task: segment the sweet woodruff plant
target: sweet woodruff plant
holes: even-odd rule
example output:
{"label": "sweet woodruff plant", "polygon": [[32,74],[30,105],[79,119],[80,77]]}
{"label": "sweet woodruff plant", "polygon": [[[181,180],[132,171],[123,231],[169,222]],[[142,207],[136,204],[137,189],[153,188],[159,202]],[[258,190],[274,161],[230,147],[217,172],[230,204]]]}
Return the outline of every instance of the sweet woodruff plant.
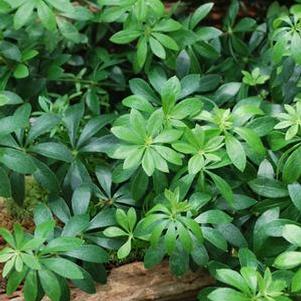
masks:
{"label": "sweet woodruff plant", "polygon": [[106,283],[106,263],[116,264],[142,259],[147,268],[154,267],[166,258],[169,262],[171,272],[178,276],[202,266],[217,280],[215,287],[204,289],[199,295],[200,301],[281,301],[298,300],[301,295],[301,80],[301,3],[271,3],[263,15],[263,7],[253,19],[246,15],[246,4],[237,0],[228,1],[228,8],[216,26],[212,25],[213,2],[198,6],[197,1],[168,3],[157,0],[99,0],[81,1],[59,0],[0,0],[0,195],[18,215],[32,216],[35,225],[33,229],[24,229],[16,222],[12,230],[1,228],[0,234],[5,242],[0,252],[7,295],[12,294],[22,284],[25,301],[39,301],[45,294],[53,301],[70,301],[70,283],[88,293],[95,293],[95,282]]}

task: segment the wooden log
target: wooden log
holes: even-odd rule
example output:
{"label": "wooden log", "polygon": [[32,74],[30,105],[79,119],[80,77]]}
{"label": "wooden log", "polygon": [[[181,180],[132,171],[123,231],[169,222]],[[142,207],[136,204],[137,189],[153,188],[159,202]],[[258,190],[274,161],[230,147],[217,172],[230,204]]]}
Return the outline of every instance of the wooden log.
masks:
{"label": "wooden log", "polygon": [[[163,263],[149,270],[145,269],[142,262],[136,262],[118,267],[112,269],[106,285],[98,285],[96,294],[90,295],[83,292],[76,288],[71,290],[71,300],[74,301],[157,301],[191,301],[195,300],[198,293],[202,288],[214,284],[214,280],[205,271],[190,272],[179,278],[172,276],[169,271],[168,262],[164,261]],[[20,301],[25,300],[21,297],[16,297],[9,299],[3,296],[4,299],[0,298],[1,301],[7,300]]]}

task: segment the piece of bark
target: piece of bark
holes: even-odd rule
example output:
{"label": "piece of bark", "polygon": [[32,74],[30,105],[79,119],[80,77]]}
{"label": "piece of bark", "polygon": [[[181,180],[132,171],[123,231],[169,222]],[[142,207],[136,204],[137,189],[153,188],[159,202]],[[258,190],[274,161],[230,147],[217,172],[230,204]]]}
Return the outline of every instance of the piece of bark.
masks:
{"label": "piece of bark", "polygon": [[[76,288],[71,290],[71,300],[74,301],[157,301],[195,301],[198,293],[202,288],[214,284],[213,280],[205,271],[199,271],[195,273],[190,272],[179,278],[172,276],[169,271],[168,262],[164,261],[163,263],[149,270],[145,269],[142,262],[136,262],[113,268],[108,278],[108,283],[105,285],[98,285],[96,294],[90,295],[83,292]],[[23,301],[22,297],[16,297],[10,300],[17,301]],[[0,299],[2,301],[10,299]]]}

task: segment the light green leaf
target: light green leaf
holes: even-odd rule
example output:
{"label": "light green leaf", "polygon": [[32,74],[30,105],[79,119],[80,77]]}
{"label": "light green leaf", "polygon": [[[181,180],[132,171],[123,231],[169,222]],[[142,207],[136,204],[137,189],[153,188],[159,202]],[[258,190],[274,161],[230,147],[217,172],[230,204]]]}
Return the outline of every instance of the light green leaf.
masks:
{"label": "light green leaf", "polygon": [[35,6],[35,2],[33,1],[25,1],[17,10],[14,16],[14,26],[16,30],[20,29],[23,26],[28,22],[33,13],[33,10]]}
{"label": "light green leaf", "polygon": [[28,67],[24,64],[18,64],[15,69],[13,74],[15,78],[19,79],[26,78],[29,74],[29,72]]}
{"label": "light green leaf", "polygon": [[131,249],[131,239],[129,239],[118,249],[117,253],[117,257],[120,259],[126,258],[130,253]]}
{"label": "light green leaf", "polygon": [[292,224],[290,225],[285,225],[283,228],[283,237],[292,244],[297,246],[300,247],[301,247],[301,228],[298,226]]}
{"label": "light green leaf", "polygon": [[56,30],[56,21],[55,16],[51,9],[49,7],[44,1],[40,0],[41,1],[37,1],[37,9],[38,15],[44,27],[50,31],[52,31],[52,32]]}
{"label": "light green leaf", "polygon": [[125,44],[129,43],[138,38],[141,34],[141,32],[137,30],[123,30],[114,34],[110,39],[113,43],[120,44]]}
{"label": "light green leaf", "polygon": [[279,255],[276,259],[274,263],[275,267],[279,268],[280,269],[291,269],[301,265],[301,252],[292,251],[288,251]]}
{"label": "light green leaf", "polygon": [[233,289],[227,288],[219,288],[215,290],[208,295],[209,300],[216,301],[222,301],[220,300],[227,301],[250,301],[249,297],[245,296],[241,293]]}
{"label": "light green leaf", "polygon": [[59,281],[55,274],[48,270],[44,269],[39,271],[38,272],[38,273],[41,285],[47,296],[53,301],[60,301],[61,293],[61,289]]}
{"label": "light green leaf", "polygon": [[150,37],[149,41],[151,50],[156,56],[162,59],[165,59],[166,57],[166,53],[164,48],[159,41],[152,37]]}
{"label": "light green leaf", "polygon": [[229,157],[232,162],[239,170],[243,172],[245,168],[246,164],[246,155],[243,147],[241,143],[235,137],[231,135],[227,135],[225,141],[227,153]]}
{"label": "light green leaf", "polygon": [[42,259],[41,262],[44,265],[49,269],[55,273],[65,278],[72,279],[83,279],[83,275],[79,266],[72,262],[66,259],[57,257],[58,258],[50,258]]}
{"label": "light green leaf", "polygon": [[155,168],[154,160],[150,151],[150,150],[147,149],[144,154],[143,157],[142,162],[142,166],[144,170],[148,176],[152,176],[153,172],[154,172]]}

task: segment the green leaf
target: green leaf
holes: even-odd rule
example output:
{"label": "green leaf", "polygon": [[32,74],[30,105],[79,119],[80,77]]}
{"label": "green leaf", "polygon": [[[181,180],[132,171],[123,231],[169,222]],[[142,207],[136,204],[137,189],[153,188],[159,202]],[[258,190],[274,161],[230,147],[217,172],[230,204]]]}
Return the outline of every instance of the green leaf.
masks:
{"label": "green leaf", "polygon": [[63,236],[74,237],[83,232],[88,228],[89,224],[89,216],[85,214],[81,215],[76,215],[71,217],[68,221],[64,227],[61,235]]}
{"label": "green leaf", "polygon": [[42,287],[46,295],[53,301],[60,301],[61,295],[61,290],[59,281],[55,274],[48,270],[43,269],[38,271],[39,279]]}
{"label": "green leaf", "polygon": [[[209,260],[209,257],[205,247],[204,246],[204,245],[197,243],[199,242],[194,242],[194,247],[191,253],[190,254],[193,260],[196,264],[200,266],[204,266],[208,264]],[[222,250],[226,250],[226,247],[225,249]]]}
{"label": "green leaf", "polygon": [[137,62],[139,67],[142,68],[144,65],[147,57],[148,49],[147,44],[147,40],[143,35],[139,40],[137,44]]}
{"label": "green leaf", "polygon": [[178,55],[176,61],[176,74],[181,78],[185,76],[190,73],[189,72],[191,67],[191,60],[189,55],[187,51],[184,48]]}
{"label": "green leaf", "polygon": [[129,230],[128,216],[127,215],[123,209],[119,209],[119,207],[116,211],[116,220],[119,225],[124,229],[127,230]]}
{"label": "green leaf", "polygon": [[43,134],[51,131],[60,121],[60,117],[55,114],[51,113],[46,113],[34,120],[31,126],[28,136],[28,141],[32,141],[37,138]]}
{"label": "green leaf", "polygon": [[23,102],[22,98],[16,94],[10,91],[1,91],[0,94],[0,104],[1,106],[5,105],[9,105],[22,104]]}
{"label": "green leaf", "polygon": [[258,265],[258,261],[255,255],[252,251],[247,248],[241,248],[238,253],[239,260],[242,267],[248,267],[256,269]]}
{"label": "green leaf", "polygon": [[179,97],[182,98],[183,98],[194,93],[199,90],[200,86],[200,75],[198,74],[189,74],[184,77],[181,80],[182,91]]}
{"label": "green leaf", "polygon": [[237,289],[246,293],[250,292],[247,284],[243,277],[237,272],[230,269],[218,269],[216,273],[217,277],[216,278],[220,281]]}
{"label": "green leaf", "polygon": [[[149,185],[149,179],[148,177],[142,168],[139,168],[139,169],[136,174],[132,177],[130,184],[131,193],[133,197],[134,200],[140,200],[145,194]],[[153,177],[157,175],[156,171],[153,175]]]}
{"label": "green leaf", "polygon": [[48,237],[54,230],[55,226],[55,221],[51,219],[38,224],[35,229],[35,233],[34,237],[36,238],[40,238],[44,240],[45,241]]}
{"label": "green leaf", "polygon": [[152,35],[154,36],[156,40],[160,43],[166,48],[176,51],[180,50],[179,49],[179,46],[177,44],[174,39],[173,39],[167,35],[159,33],[153,33]]}
{"label": "green leaf", "polygon": [[10,5],[6,2],[3,0],[1,0],[0,3],[0,11],[2,14],[9,13],[11,9]]}
{"label": "green leaf", "polygon": [[40,203],[35,207],[34,212],[34,221],[36,226],[37,226],[44,223],[46,221],[52,220],[53,219],[52,214],[50,210],[46,204],[44,203]]}
{"label": "green leaf", "polygon": [[221,85],[218,89],[214,94],[214,99],[217,105],[222,105],[232,99],[236,96],[241,86],[241,83],[232,82]]}
{"label": "green leaf", "polygon": [[177,98],[179,97],[181,90],[181,84],[178,78],[174,76],[167,81],[162,88],[161,93],[162,102],[163,110],[165,114],[168,114],[174,106]]}
{"label": "green leaf", "polygon": [[36,271],[30,271],[26,276],[26,277],[23,289],[23,293],[25,300],[26,301],[36,301],[36,300],[38,293],[38,288],[37,275]]}
{"label": "green leaf", "polygon": [[108,261],[109,259],[108,255],[102,248],[95,245],[83,245],[78,248],[69,251],[64,254],[65,255],[85,261],[97,263],[104,263]]}
{"label": "green leaf", "polygon": [[205,27],[201,27],[197,32],[197,36],[199,41],[206,41],[218,38],[221,34],[222,36],[222,31],[214,27],[211,27],[207,26]]}
{"label": "green leaf", "polygon": [[193,98],[188,98],[182,101],[175,106],[172,112],[172,117],[176,119],[183,119],[189,116],[194,116],[202,110],[203,105],[202,101],[199,98],[195,97],[197,98],[191,97]]}
{"label": "green leaf", "polygon": [[246,155],[244,149],[242,145],[235,137],[231,135],[227,135],[225,141],[227,153],[231,161],[239,170],[243,172],[246,166]]}
{"label": "green leaf", "polygon": [[[24,268],[21,272],[13,271],[9,274],[9,277],[6,286],[6,294],[9,295],[10,295],[17,290],[18,287],[24,279],[28,270],[27,268]],[[4,266],[3,272],[3,276],[5,276],[6,278],[5,268]]]}
{"label": "green leaf", "polygon": [[153,29],[154,31],[163,32],[170,32],[179,30],[182,27],[180,23],[170,18],[168,19],[163,19],[156,24]]}
{"label": "green leaf", "polygon": [[55,8],[60,11],[66,12],[73,11],[74,8],[70,2],[70,0],[46,0],[49,4]]}
{"label": "green leaf", "polygon": [[242,19],[236,24],[236,25],[233,30],[235,32],[246,32],[253,31],[256,25],[256,20],[255,20],[251,18],[247,17]]}
{"label": "green leaf", "polygon": [[181,243],[184,250],[189,253],[190,252],[192,251],[192,240],[189,231],[179,222],[177,222],[177,231],[179,236],[179,240]]}
{"label": "green leaf", "polygon": [[220,192],[222,196],[223,196],[230,206],[232,206],[234,202],[234,199],[232,190],[228,183],[223,179],[219,176],[211,172],[207,171],[206,171],[210,176]]}
{"label": "green leaf", "polygon": [[115,209],[111,208],[107,208],[103,209],[90,221],[89,230],[91,229],[95,229],[109,226],[114,225],[116,224],[115,217]]}
{"label": "green leaf", "polygon": [[201,224],[226,224],[231,222],[232,220],[232,218],[221,210],[213,209],[214,210],[209,210],[202,213],[195,218],[195,221]]}
{"label": "green leaf", "polygon": [[31,107],[28,103],[23,105],[19,106],[12,116],[8,116],[1,119],[0,130],[0,135],[4,136],[8,134],[19,130],[29,125],[29,119],[31,112]]}
{"label": "green leaf", "polygon": [[36,256],[23,253],[22,255],[21,253],[21,258],[24,263],[25,264],[31,269],[35,270],[39,270],[41,267],[39,260]]}
{"label": "green leaf", "polygon": [[133,94],[141,96],[145,98],[145,99],[154,103],[160,103],[158,98],[156,94],[147,82],[139,78],[134,78],[129,81],[130,88]]}
{"label": "green leaf", "polygon": [[194,13],[192,15],[190,21],[190,28],[193,29],[197,26],[199,22],[203,20],[209,13],[212,10],[214,3],[210,2],[202,5],[196,9]]}
{"label": "green leaf", "polygon": [[291,49],[292,55],[297,64],[301,64],[301,55],[300,51],[301,47],[301,38],[300,33],[295,31],[292,36],[291,43]]}
{"label": "green leaf", "polygon": [[259,154],[260,154],[264,155],[266,152],[265,148],[262,143],[258,135],[252,130],[248,128],[235,128],[235,132],[243,139],[245,140],[250,147],[252,149]]}
{"label": "green leaf", "polygon": [[160,263],[163,259],[165,254],[165,250],[164,245],[160,244],[159,244],[155,246],[150,246],[146,251],[144,256],[144,260],[143,260],[145,268],[151,268]]}
{"label": "green leaf", "polygon": [[249,185],[253,191],[262,196],[270,198],[280,198],[288,196],[288,191],[286,187],[284,186],[282,182],[272,179],[259,177],[249,182]]}
{"label": "green leaf", "polygon": [[154,164],[156,169],[165,173],[168,173],[169,171],[168,165],[164,158],[157,152],[153,149],[150,149],[151,154],[153,158]]}
{"label": "green leaf", "polygon": [[182,276],[183,275],[189,271],[189,257],[188,255],[181,246],[182,245],[178,245],[170,256],[169,261],[170,270],[172,274],[178,277]]}
{"label": "green leaf", "polygon": [[89,294],[95,294],[96,292],[94,281],[94,280],[90,274],[86,270],[82,269],[81,270],[83,274],[84,278],[79,280],[80,279],[75,280],[74,278],[72,281],[72,283],[81,290]]}
{"label": "green leaf", "polygon": [[147,126],[146,128],[148,133],[152,136],[157,135],[162,129],[164,119],[164,115],[162,111],[159,109],[158,109],[151,114],[147,122]]}
{"label": "green leaf", "polygon": [[165,59],[166,57],[166,53],[164,48],[159,41],[152,37],[150,37],[149,41],[151,50],[156,56],[162,59]]}
{"label": "green leaf", "polygon": [[36,168],[36,167],[33,161],[30,156],[29,156],[25,153],[21,151],[9,148],[1,148],[0,153],[0,162],[7,166],[10,169],[16,172],[23,174],[31,174],[35,172]]}
{"label": "green leaf", "polygon": [[301,252],[289,251],[288,251],[279,255],[276,259],[274,263],[275,267],[279,268],[280,269],[291,269],[301,265]]}
{"label": "green leaf", "polygon": [[285,53],[286,49],[287,38],[283,38],[277,41],[272,49],[273,50],[272,55],[272,59],[277,63],[278,63],[282,60],[281,59]]}
{"label": "green leaf", "polygon": [[85,41],[85,36],[81,35],[78,31],[76,27],[71,23],[62,18],[56,20],[59,28],[59,30],[63,37],[64,37],[68,40],[74,43],[84,43]]}
{"label": "green leaf", "polygon": [[256,200],[245,195],[239,194],[235,194],[234,197],[234,202],[233,207],[237,210],[242,210],[250,207],[256,204],[257,203]]}
{"label": "green leaf", "polygon": [[241,232],[239,228],[238,228],[234,225],[230,223],[226,224],[221,224],[217,225],[217,229],[228,242],[233,245],[241,248],[244,247],[246,247],[248,244],[245,238]]}
{"label": "green leaf", "polygon": [[56,30],[56,21],[54,13],[52,11],[45,2],[41,0],[42,1],[38,1],[36,5],[37,5],[37,9],[38,15],[44,27],[50,31],[52,31],[52,32]]}
{"label": "green leaf", "polygon": [[113,237],[128,236],[128,233],[121,229],[122,228],[116,227],[112,226],[114,227],[109,227],[104,230],[103,233],[105,236],[109,237]]}
{"label": "green leaf", "polygon": [[301,247],[301,229],[299,226],[293,225],[285,225],[283,228],[283,232],[282,234],[284,238],[292,244],[297,246],[300,247]]}
{"label": "green leaf", "polygon": [[105,126],[114,120],[115,116],[112,114],[104,114],[106,115],[97,116],[88,121],[81,133],[77,143],[77,147],[79,147],[89,140],[90,138],[96,134]]}
{"label": "green leaf", "polygon": [[19,62],[21,61],[21,53],[18,47],[15,45],[11,43],[4,41],[3,40],[0,44],[0,53],[5,57],[12,60]]}
{"label": "green leaf", "polygon": [[291,289],[293,293],[295,292],[299,292],[301,289],[301,269],[299,269],[294,275],[292,279]]}
{"label": "green leaf", "polygon": [[83,279],[83,275],[80,268],[74,263],[66,259],[57,257],[58,258],[50,258],[42,259],[41,262],[44,265],[49,269],[55,273],[65,278],[72,279]]}
{"label": "green leaf", "polygon": [[32,15],[34,7],[35,7],[35,2],[33,1],[25,1],[17,10],[14,16],[14,26],[17,31],[19,29],[27,23]]}
{"label": "green leaf", "polygon": [[142,144],[144,143],[143,139],[135,132],[134,133],[132,129],[121,126],[114,126],[111,130],[114,135],[120,139],[130,143],[137,144],[137,145]]}
{"label": "green leaf", "polygon": [[[12,271],[14,267],[15,263],[15,257],[14,257],[10,259],[5,263],[5,264],[3,268],[2,275],[2,277],[7,277],[7,274],[8,276],[11,272],[13,273],[15,272],[16,274],[16,271]],[[9,278],[13,280],[10,281],[14,281],[13,277]]]}
{"label": "green leaf", "polygon": [[14,73],[13,74],[15,78],[20,79],[25,78],[29,75],[29,71],[27,66],[24,64],[18,64],[14,70]]}
{"label": "green leaf", "polygon": [[71,214],[68,206],[65,201],[61,198],[56,196],[50,196],[48,200],[48,205],[52,212],[53,212],[55,216],[65,224],[67,223],[71,216]]}
{"label": "green leaf", "polygon": [[144,154],[142,161],[142,166],[144,170],[148,176],[152,176],[153,173],[155,169],[154,159],[153,158],[150,150],[148,149],[147,149]]}
{"label": "green leaf", "polygon": [[209,300],[216,301],[222,301],[220,300],[227,301],[250,301],[249,297],[245,296],[241,293],[233,289],[227,288],[219,288],[215,290],[208,295]]}
{"label": "green leaf", "polygon": [[176,165],[181,165],[182,163],[182,156],[170,148],[163,146],[159,146],[155,145],[154,148],[165,160]]}
{"label": "green leaf", "polygon": [[83,186],[79,186],[74,192],[72,196],[72,201],[71,199],[73,213],[76,215],[79,215],[87,213],[87,209],[88,209],[91,197],[91,192],[89,187],[85,185],[81,185]]}
{"label": "green leaf", "polygon": [[171,130],[166,130],[162,131],[159,135],[155,137],[154,142],[155,143],[171,143],[177,140],[182,136],[182,132],[178,130],[170,129]]}
{"label": "green leaf", "polygon": [[127,213],[127,217],[129,226],[129,229],[132,233],[133,231],[137,221],[137,215],[135,210],[132,206],[128,211]]}
{"label": "green leaf", "polygon": [[33,174],[33,176],[38,183],[44,188],[51,193],[55,193],[60,190],[59,189],[59,183],[57,178],[53,171],[46,164],[39,160],[35,158],[33,158],[34,164],[36,165],[37,169]]}
{"label": "green leaf", "polygon": [[165,236],[165,244],[166,250],[169,255],[171,255],[176,247],[176,231],[174,222],[171,222],[168,227]]}
{"label": "green leaf", "polygon": [[56,142],[43,142],[45,143],[40,143],[36,144],[30,148],[30,151],[37,153],[43,156],[62,161],[67,162],[71,162],[73,161],[73,157],[71,152],[64,144]]}
{"label": "green leaf", "polygon": [[289,195],[293,203],[297,209],[301,212],[301,185],[297,182],[294,183],[289,185],[288,184],[288,189]]}
{"label": "green leaf", "polygon": [[44,248],[41,250],[42,254],[52,253],[63,252],[67,252],[72,250],[77,249],[81,246],[83,242],[81,239],[73,237],[59,237],[50,241],[48,245]]}
{"label": "green leaf", "polygon": [[298,147],[298,148],[294,150],[285,162],[283,168],[283,180],[288,183],[292,183],[297,181],[300,177],[301,175],[301,171],[299,167],[298,169],[299,164],[301,164],[301,147]]}
{"label": "green leaf", "polygon": [[114,34],[110,39],[113,43],[120,44],[125,44],[129,43],[138,38],[141,34],[141,32],[137,30],[123,30]]}
{"label": "green leaf", "polygon": [[126,11],[126,7],[121,6],[113,6],[104,9],[101,16],[101,20],[104,22],[106,22],[110,23],[115,21],[119,19]]}
{"label": "green leaf", "polygon": [[202,227],[202,231],[204,238],[204,239],[208,241],[216,247],[224,251],[227,251],[227,242],[224,238],[219,231],[213,228],[207,227]]}
{"label": "green leaf", "polygon": [[118,259],[123,259],[127,257],[130,253],[131,249],[131,240],[130,238],[118,249],[117,254]]}
{"label": "green leaf", "polygon": [[279,208],[277,207],[275,208],[271,208],[267,210],[259,217],[255,223],[253,234],[254,240],[254,246],[255,250],[259,250],[262,246],[266,239],[266,229],[269,224],[274,221],[277,221],[279,218]]}
{"label": "green leaf", "polygon": [[152,113],[154,110],[153,106],[150,103],[150,102],[143,97],[138,95],[133,95],[126,97],[122,102],[123,105],[127,107],[131,108],[144,112]]}

